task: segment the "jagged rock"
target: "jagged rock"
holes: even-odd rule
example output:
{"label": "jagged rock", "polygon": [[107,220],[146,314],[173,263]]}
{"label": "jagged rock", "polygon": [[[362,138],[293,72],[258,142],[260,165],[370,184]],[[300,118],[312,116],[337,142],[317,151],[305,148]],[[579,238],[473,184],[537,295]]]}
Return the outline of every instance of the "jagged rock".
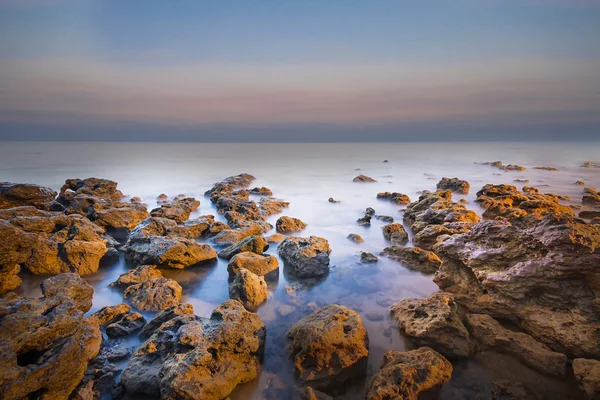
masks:
{"label": "jagged rock", "polygon": [[114,322],[122,318],[126,315],[130,313],[131,310],[128,304],[123,303],[113,306],[106,306],[101,309],[90,316],[90,319],[94,318],[100,326],[104,326]]}
{"label": "jagged rock", "polygon": [[350,240],[355,243],[363,243],[364,241],[364,240],[361,235],[356,234],[352,233],[347,236],[347,238]]}
{"label": "jagged rock", "polygon": [[573,360],[573,371],[576,378],[580,383],[581,387],[590,399],[596,399],[600,397],[600,361],[591,359],[578,358]]}
{"label": "jagged rock", "polygon": [[182,199],[172,202],[168,204],[164,204],[150,212],[151,216],[170,219],[180,223],[187,221],[191,213],[197,209],[200,205],[201,202],[192,197]]}
{"label": "jagged rock", "polygon": [[395,192],[390,194],[390,201],[395,204],[408,204],[411,202],[410,198],[406,194]]}
{"label": "jagged rock", "polygon": [[382,215],[375,215],[375,218],[384,222],[388,223],[392,223],[394,222],[394,218],[390,216]]}
{"label": "jagged rock", "polygon": [[401,224],[397,223],[392,223],[382,227],[383,235],[385,239],[390,241],[393,243],[400,243],[404,242],[408,240],[408,235],[404,228]]}
{"label": "jagged rock", "polygon": [[224,231],[232,230],[231,229],[231,227],[225,223],[218,221],[214,221],[216,222],[212,223],[207,232],[210,235],[215,235]]}
{"label": "jagged rock", "polygon": [[379,192],[376,196],[376,198],[381,199],[389,199],[391,197],[392,193],[390,192]]}
{"label": "jagged rock", "polygon": [[81,381],[89,361],[99,353],[101,339],[101,334],[96,321],[83,318],[83,312],[73,300],[67,296],[74,291],[70,291],[60,296],[55,294],[39,299],[22,298],[11,293],[0,299],[0,385],[0,398],[7,400],[42,397],[49,399],[66,399]]}
{"label": "jagged rock", "polygon": [[450,190],[457,193],[462,194],[468,194],[470,188],[470,184],[466,181],[455,178],[451,178],[443,177],[436,186],[438,190]]}
{"label": "jagged rock", "polygon": [[102,227],[110,234],[116,238],[116,239],[126,241],[129,235],[130,231],[140,224],[143,221],[150,216],[145,206],[131,205],[124,207],[118,207],[97,210],[95,209],[91,212],[85,215],[93,221],[93,222]]}
{"label": "jagged rock", "polygon": [[246,269],[255,274],[261,276],[267,275],[273,271],[278,270],[279,266],[277,258],[273,255],[261,255],[251,252],[241,252],[231,258],[228,264],[228,273],[235,276],[241,268]]}
{"label": "jagged rock", "polygon": [[380,255],[385,256],[400,262],[410,269],[416,270],[427,273],[435,273],[439,268],[442,262],[442,260],[433,252],[416,247],[391,246],[384,249]]}
{"label": "jagged rock", "polygon": [[262,235],[265,231],[262,225],[257,223],[254,223],[239,229],[231,230],[227,230],[219,233],[212,239],[216,244],[221,245],[232,245],[237,243],[250,236],[258,235]]}
{"label": "jagged rock", "polygon": [[144,282],[151,279],[163,277],[162,273],[157,269],[155,265],[143,265],[131,270],[130,270],[124,274],[120,275],[118,279],[110,284],[110,287],[125,287]]}
{"label": "jagged rock", "polygon": [[584,189],[584,194],[582,198],[582,203],[585,204],[589,205],[598,206],[600,205],[600,193],[597,191],[591,188],[588,188]]}
{"label": "jagged rock", "polygon": [[107,200],[118,201],[125,197],[121,191],[117,189],[118,183],[110,180],[91,177],[93,178],[79,179],[67,179],[61,188],[58,200],[60,203],[65,204],[65,201],[74,194],[83,194]]}
{"label": "jagged rock", "polygon": [[164,278],[155,278],[139,284],[127,287],[124,293],[124,298],[129,301],[136,309],[144,311],[159,311],[171,306],[178,305],[181,297],[182,289],[180,285],[175,280]]}
{"label": "jagged rock", "polygon": [[263,303],[267,300],[268,294],[266,282],[262,276],[259,276],[244,268],[240,268],[236,274],[234,280],[229,286],[229,298],[240,301],[248,310],[255,310]]}
{"label": "jagged rock", "polygon": [[57,192],[49,188],[32,184],[25,184],[5,182],[0,182],[0,209],[7,209],[15,207],[28,206],[32,206],[39,209],[49,210],[53,202],[57,195]]}
{"label": "jagged rock", "polygon": [[265,187],[256,187],[251,190],[250,189],[250,193],[259,195],[268,196],[272,196],[273,194],[271,190],[269,188]]}
{"label": "jagged rock", "polygon": [[279,233],[274,233],[266,238],[266,239],[268,243],[279,243],[285,239],[285,236]]}
{"label": "jagged rock", "polygon": [[525,364],[541,372],[551,375],[562,377],[566,376],[568,358],[563,354],[552,351],[546,346],[538,342],[529,335],[521,332],[516,332],[506,329],[490,316],[483,314],[466,314],[466,324],[473,339],[479,342],[479,347],[483,350],[492,349],[510,354],[518,358]]}
{"label": "jagged rock", "polygon": [[286,216],[282,216],[277,220],[276,225],[276,231],[286,233],[293,232],[297,232],[303,230],[307,225],[299,219]]}
{"label": "jagged rock", "polygon": [[207,244],[200,244],[194,240],[176,237],[153,236],[144,238],[135,238],[131,236],[124,249],[126,258],[138,265],[155,265],[168,268],[181,269],[206,261],[217,258],[217,252]]}
{"label": "jagged rock", "polygon": [[289,202],[278,199],[271,197],[262,197],[259,202],[260,215],[265,217],[271,215],[279,213],[283,211],[283,209],[289,207]]}
{"label": "jagged rock", "polygon": [[63,273],[44,280],[41,284],[42,295],[47,298],[66,298],[71,300],[74,302],[78,309],[85,313],[91,309],[94,290],[91,286],[77,274],[73,273]]}
{"label": "jagged rock", "polygon": [[121,318],[116,321],[111,323],[106,326],[106,333],[109,338],[113,338],[125,336],[129,335],[136,331],[141,329],[146,323],[145,318],[141,314],[137,312],[133,312],[125,315]]}
{"label": "jagged rock", "polygon": [[364,216],[358,219],[357,220],[358,225],[361,226],[370,226],[371,220],[371,215],[364,215]]}
{"label": "jagged rock", "polygon": [[396,320],[401,331],[419,346],[430,346],[447,357],[468,357],[471,353],[471,342],[469,334],[459,316],[457,307],[452,294],[439,292],[425,299],[405,299],[393,305],[390,309],[390,313]]}
{"label": "jagged rock", "polygon": [[226,398],[237,385],[251,381],[257,377],[260,371],[260,359],[263,352],[266,333],[266,327],[256,314],[246,311],[241,303],[229,299],[214,310],[210,319],[197,317],[193,315],[178,316],[162,324],[154,333],[134,354],[122,374],[121,381],[129,394],[136,394],[173,399],[191,400],[201,398],[205,400],[217,400]]}
{"label": "jagged rock", "polygon": [[16,264],[6,266],[0,265],[0,296],[1,296],[19,287],[22,282],[18,275],[20,271],[20,265]]}
{"label": "jagged rock", "polygon": [[333,304],[318,309],[292,326],[286,334],[286,339],[291,341],[288,347],[288,353],[294,361],[296,376],[304,383],[318,389],[326,389],[338,387],[348,380],[365,374],[368,355],[369,340],[367,331],[363,326],[360,315],[354,311],[343,306]]}
{"label": "jagged rock", "polygon": [[295,275],[299,277],[317,277],[326,275],[329,271],[329,255],[331,251],[327,240],[323,238],[315,236],[311,236],[308,238],[297,237],[291,236],[284,240],[278,247],[278,252],[287,265],[291,267]]}
{"label": "jagged rock", "polygon": [[142,329],[139,334],[140,337],[145,338],[150,336],[164,323],[171,320],[176,317],[186,315],[190,315],[194,314],[194,310],[192,304],[179,304],[174,306],[168,307],[158,312],[153,319],[148,322]]}
{"label": "jagged rock", "polygon": [[353,180],[353,182],[377,182],[376,180],[372,178],[365,175],[358,175],[360,176],[356,176]]}
{"label": "jagged rock", "polygon": [[360,259],[361,263],[374,263],[378,262],[378,258],[373,254],[369,252],[363,252],[365,251],[361,252]]}
{"label": "jagged rock", "polygon": [[259,255],[263,253],[269,246],[268,242],[261,236],[250,236],[237,243],[226,248],[219,252],[219,257],[229,260],[239,253],[246,252],[251,252]]}
{"label": "jagged rock", "polygon": [[511,320],[528,333],[554,350],[572,357],[600,357],[600,336],[596,328],[600,322],[597,307],[599,296],[596,286],[600,261],[600,231],[598,227],[566,215],[549,214],[539,219],[535,216],[521,219],[519,226],[500,221],[490,221],[477,224],[467,233],[450,237],[436,245],[436,252],[444,261],[433,281],[443,290],[454,293],[457,301],[475,313],[484,313],[499,318]]}
{"label": "jagged rock", "polygon": [[422,347],[415,350],[404,352],[390,350],[385,353],[380,370],[372,377],[367,386],[366,400],[383,400],[394,399],[417,400],[420,393],[450,381],[453,370],[452,364],[442,355],[427,347]]}
{"label": "jagged rock", "polygon": [[367,207],[365,210],[365,215],[374,216],[376,212],[372,207]]}

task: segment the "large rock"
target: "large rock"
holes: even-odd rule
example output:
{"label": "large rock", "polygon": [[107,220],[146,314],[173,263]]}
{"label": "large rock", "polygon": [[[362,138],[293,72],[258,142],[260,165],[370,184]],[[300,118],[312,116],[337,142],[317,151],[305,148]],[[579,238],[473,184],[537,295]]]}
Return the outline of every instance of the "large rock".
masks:
{"label": "large rock", "polygon": [[438,190],[450,190],[457,193],[462,194],[468,194],[470,188],[470,184],[466,181],[455,178],[449,178],[445,177],[440,180],[436,186]]}
{"label": "large rock", "polygon": [[20,265],[15,264],[4,266],[0,265],[0,296],[1,296],[17,288],[21,285],[22,281],[17,274],[20,272]]}
{"label": "large rock", "polygon": [[130,286],[124,291],[124,298],[130,302],[136,309],[144,311],[159,311],[171,306],[178,305],[182,292],[181,286],[175,280],[164,278],[154,278],[139,284]]}
{"label": "large rock", "polygon": [[573,371],[576,378],[580,383],[580,385],[590,399],[595,399],[600,398],[600,361],[591,359],[584,359],[581,358],[573,360]]}
{"label": "large rock", "polygon": [[23,206],[32,206],[39,209],[49,210],[58,193],[50,188],[32,184],[25,184],[5,182],[0,182],[0,209],[5,209]]}
{"label": "large rock", "polygon": [[259,276],[264,276],[276,270],[278,270],[279,266],[277,258],[273,255],[261,255],[251,252],[242,252],[235,255],[228,263],[228,272],[232,275],[236,275],[240,269],[244,268]]}
{"label": "large rock", "polygon": [[206,261],[217,258],[217,252],[207,244],[200,244],[194,240],[177,237],[154,236],[139,238],[135,238],[131,236],[125,248],[125,257],[138,265],[150,264],[168,268],[181,269]]}
{"label": "large rock", "polygon": [[259,210],[260,216],[265,217],[275,214],[283,212],[284,208],[289,207],[289,202],[271,197],[264,197],[260,199],[258,206]]}
{"label": "large rock", "polygon": [[328,389],[338,387],[348,380],[365,374],[368,355],[369,340],[367,330],[363,327],[360,315],[354,311],[343,306],[333,304],[318,309],[292,326],[286,334],[286,338],[291,341],[288,347],[288,353],[294,362],[297,377],[305,384],[317,389]]}
{"label": "large rock", "polygon": [[262,276],[259,276],[246,269],[242,268],[237,272],[233,281],[229,286],[229,298],[240,301],[248,310],[255,310],[263,303],[267,300],[268,294],[266,282]]}
{"label": "large rock", "polygon": [[262,235],[265,231],[264,226],[258,223],[254,223],[238,229],[232,230],[226,230],[219,233],[211,239],[217,244],[220,245],[225,245],[229,246],[238,243],[244,239],[250,236]]}
{"label": "large rock", "polygon": [[178,316],[162,324],[131,358],[120,379],[128,393],[173,399],[191,400],[200,398],[204,400],[217,400],[226,398],[237,385],[251,381],[257,377],[261,370],[260,361],[264,348],[266,329],[264,324],[256,314],[246,311],[241,303],[229,299],[214,310],[210,319],[190,315]]}
{"label": "large rock", "polygon": [[194,314],[194,310],[192,304],[179,304],[174,306],[168,307],[158,312],[152,320],[151,320],[145,325],[143,327],[139,334],[140,337],[145,338],[150,336],[164,323],[170,320],[179,316]]}
{"label": "large rock", "polygon": [[187,221],[191,213],[197,209],[200,205],[201,202],[192,197],[189,197],[166,204],[162,205],[158,208],[152,210],[150,213],[153,217],[157,217],[171,219],[177,222],[183,223],[183,222]]}
{"label": "large rock", "polygon": [[425,299],[404,299],[390,307],[390,313],[396,320],[401,331],[418,345],[431,347],[447,357],[468,357],[471,353],[471,342],[469,333],[460,318],[456,304],[452,295],[448,293],[437,293]]}
{"label": "large rock", "polygon": [[[83,318],[83,312],[69,296],[72,291],[59,296],[53,292],[51,296],[38,299],[21,298],[11,293],[0,300],[0,372],[0,399],[13,400],[29,398],[58,399],[66,399],[81,381],[89,361],[99,353],[101,339],[101,334],[96,320]],[[82,299],[76,298],[77,303]]]}
{"label": "large rock", "polygon": [[296,232],[303,230],[307,226],[304,222],[299,219],[286,216],[282,216],[277,220],[276,224],[276,228],[277,232],[281,232],[285,233]]}
{"label": "large rock", "polygon": [[162,273],[157,269],[155,265],[142,265],[125,273],[120,275],[118,279],[110,284],[111,287],[126,287],[144,282],[151,279],[163,277]]}
{"label": "large rock", "polygon": [[88,319],[95,319],[100,326],[105,326],[114,322],[115,322],[131,312],[130,306],[124,303],[119,304],[114,306],[106,306],[91,315]]}
{"label": "large rock", "polygon": [[408,235],[404,228],[401,224],[397,223],[394,223],[383,226],[382,229],[383,235],[385,239],[394,243],[400,243],[404,242],[408,240]]}
{"label": "large rock", "polygon": [[110,323],[106,327],[106,333],[109,338],[114,338],[126,336],[131,334],[139,330],[146,324],[146,320],[140,313],[136,312],[131,312],[122,316],[115,321]]}
{"label": "large rock", "polygon": [[328,274],[331,250],[326,239],[312,235],[308,238],[296,237],[292,236],[284,240],[278,247],[278,251],[283,260],[292,268],[293,274],[299,277],[320,277]]}
{"label": "large rock", "polygon": [[483,314],[466,314],[466,324],[472,336],[479,344],[481,350],[491,349],[510,354],[518,358],[525,364],[537,370],[547,374],[562,377],[566,376],[568,359],[564,354],[552,351],[546,346],[538,342],[529,335],[524,333],[511,331],[505,328],[490,316]]}
{"label": "large rock", "polygon": [[434,280],[441,289],[455,294],[456,300],[474,313],[488,314],[494,317],[511,320],[528,333],[554,350],[572,357],[600,357],[600,333],[597,328],[600,323],[600,316],[597,310],[600,302],[600,271],[597,267],[600,263],[600,231],[598,226],[587,224],[568,215],[550,214],[542,217],[534,215],[521,219],[517,226],[501,221],[492,221],[479,223],[467,233],[450,237],[438,244],[435,251],[444,260]]}
{"label": "large rock", "polygon": [[117,188],[118,183],[107,179],[98,178],[90,177],[92,178],[81,179],[75,178],[66,180],[64,185],[61,187],[58,201],[62,203],[74,194],[83,194],[111,201],[119,201],[124,197],[123,193],[119,190]]}
{"label": "large rock", "polygon": [[73,273],[64,273],[45,280],[41,283],[41,288],[43,296],[47,298],[51,297],[56,298],[66,298],[72,300],[76,305],[78,309],[85,313],[91,309],[94,290],[91,286],[77,274]]}
{"label": "large rock", "polygon": [[385,400],[392,399],[417,400],[420,393],[450,381],[453,371],[452,364],[440,354],[428,347],[422,347],[415,350],[404,352],[400,352],[393,350],[386,352],[379,372],[374,375],[368,383],[366,400]]}
{"label": "large rock", "polygon": [[246,252],[251,252],[259,255],[263,253],[269,246],[268,242],[261,236],[251,236],[244,239],[238,243],[232,245],[224,249],[218,253],[219,257],[229,260],[239,253]]}
{"label": "large rock", "polygon": [[385,256],[400,262],[408,268],[426,273],[435,273],[439,268],[442,262],[442,260],[433,252],[416,247],[391,246],[384,249],[380,255]]}

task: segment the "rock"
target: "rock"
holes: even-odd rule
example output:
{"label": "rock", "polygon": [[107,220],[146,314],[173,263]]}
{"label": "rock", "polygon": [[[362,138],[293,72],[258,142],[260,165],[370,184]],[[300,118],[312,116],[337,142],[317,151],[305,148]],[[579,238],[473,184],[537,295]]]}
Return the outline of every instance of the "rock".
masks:
{"label": "rock", "polygon": [[109,338],[113,338],[125,336],[129,335],[136,331],[141,329],[146,323],[145,319],[140,313],[135,312],[133,313],[129,313],[125,315],[121,318],[116,321],[111,323],[106,326],[106,333]]}
{"label": "rock", "polygon": [[214,310],[210,319],[187,315],[176,317],[162,324],[154,333],[134,354],[122,374],[121,381],[129,394],[135,394],[172,399],[190,400],[194,399],[215,400],[226,398],[238,384],[249,382],[256,378],[261,370],[260,361],[264,348],[266,329],[264,324],[256,314],[246,311],[241,303],[229,299]]}
{"label": "rock", "polygon": [[291,267],[295,276],[300,277],[317,277],[327,275],[329,271],[329,255],[331,251],[327,240],[323,238],[315,236],[311,236],[308,238],[297,237],[291,236],[284,240],[278,247],[278,252],[287,265]]}
{"label": "rock", "polygon": [[18,275],[20,271],[20,265],[16,264],[4,266],[0,265],[0,296],[2,296],[10,291],[14,290],[20,286],[22,282]]}
{"label": "rock", "polygon": [[376,211],[372,208],[371,207],[367,207],[365,211],[365,215],[371,216],[375,215]]}
{"label": "rock", "polygon": [[213,235],[215,235],[224,231],[228,231],[231,230],[231,227],[225,223],[218,221],[216,221],[209,227],[208,234]]}
{"label": "rock", "polygon": [[285,236],[279,233],[274,233],[266,238],[267,242],[270,243],[278,243],[284,240],[285,238]]}
{"label": "rock", "polygon": [[376,180],[370,177],[363,175],[358,175],[360,176],[356,176],[353,180],[353,182],[377,182]]}
{"label": "rock", "polygon": [[360,259],[361,263],[374,263],[378,262],[378,258],[373,254],[369,252],[363,252],[365,251],[361,252]]}
{"label": "rock", "polygon": [[410,269],[420,271],[426,273],[435,273],[439,268],[442,262],[442,260],[433,252],[416,247],[391,246],[384,249],[379,255],[385,256],[400,262]]}
{"label": "rock", "polygon": [[131,354],[130,350],[126,348],[117,348],[106,353],[107,360],[111,362],[124,360],[125,359],[129,358]]}
{"label": "rock", "polygon": [[408,240],[408,235],[404,228],[401,224],[397,223],[392,223],[382,227],[383,235],[385,239],[394,243],[401,243]]}
{"label": "rock", "polygon": [[328,202],[333,203],[340,203],[340,201],[338,200],[333,199],[335,198],[330,197],[328,200]]}
{"label": "rock", "polygon": [[250,236],[258,235],[262,235],[265,231],[262,225],[255,223],[239,229],[231,230],[227,230],[219,233],[212,239],[216,244],[229,246],[238,243],[244,239]]}
{"label": "rock", "polygon": [[42,295],[47,298],[64,298],[72,300],[74,302],[78,309],[85,313],[91,309],[94,290],[91,286],[77,274],[73,273],[63,273],[44,280],[41,284]]}
{"label": "rock", "polygon": [[578,358],[573,360],[573,371],[576,378],[580,383],[580,386],[590,399],[597,399],[600,395],[600,361],[591,359]]}
{"label": "rock", "polygon": [[600,225],[600,217],[597,217],[593,218],[590,222],[590,224],[593,224]]}
{"label": "rock", "polygon": [[183,269],[189,266],[217,258],[217,252],[207,244],[200,244],[194,240],[175,237],[152,236],[145,238],[132,238],[130,235],[130,239],[124,249],[126,258],[137,265],[155,265],[165,268]]}
{"label": "rock", "polygon": [[82,379],[90,360],[98,354],[102,337],[97,322],[83,318],[83,312],[67,294],[57,297],[56,294],[38,299],[26,299],[10,293],[0,300],[0,371],[0,398],[8,400],[43,397],[49,399],[67,399]]}
{"label": "rock", "polygon": [[61,188],[58,200],[60,203],[64,204],[66,199],[73,196],[69,196],[69,192],[75,194],[82,194],[112,201],[118,201],[125,197],[121,191],[117,189],[118,183],[110,180],[91,177],[93,178],[79,179],[67,179]]}
{"label": "rock", "polygon": [[118,279],[110,284],[110,287],[122,287],[124,288],[132,285],[141,283],[151,279],[163,277],[162,273],[157,269],[155,265],[143,265],[134,269],[130,270],[124,274],[120,275]]}
{"label": "rock", "polygon": [[587,161],[586,161],[581,164],[582,169],[583,168],[600,168],[600,164],[599,162]]}
{"label": "rock", "polygon": [[296,232],[300,231],[308,226],[299,219],[285,216],[282,216],[277,220],[276,225],[276,230],[283,233]]}
{"label": "rock", "polygon": [[510,380],[497,380],[492,382],[492,387],[491,400],[534,400],[539,399],[536,393],[532,393],[524,384]]}
{"label": "rock", "polygon": [[278,269],[279,267],[277,258],[273,255],[261,255],[251,252],[241,252],[231,258],[228,264],[228,271],[230,275],[236,275],[240,269],[246,269],[255,274],[261,276],[266,275]]}
{"label": "rock", "polygon": [[251,236],[244,239],[238,243],[230,246],[226,248],[219,252],[219,257],[229,260],[237,254],[244,252],[251,252],[259,255],[268,249],[269,245],[267,241],[261,236]]}
{"label": "rock", "polygon": [[470,188],[470,184],[466,181],[455,178],[451,178],[443,177],[436,186],[438,190],[450,190],[457,193],[462,194],[468,194]]}
{"label": "rock", "polygon": [[363,326],[360,315],[354,311],[343,306],[333,304],[318,309],[292,326],[284,336],[289,340],[288,353],[294,362],[296,375],[304,384],[308,384],[317,389],[328,389],[338,387],[346,381],[365,374],[368,355],[369,340],[367,331]]}
{"label": "rock", "polygon": [[596,211],[584,210],[585,211],[580,211],[578,215],[581,218],[588,219],[592,219],[600,217],[600,211]]}
{"label": "rock", "polygon": [[513,182],[522,183],[528,183],[531,182],[527,179],[514,179]]}
{"label": "rock", "polygon": [[584,190],[584,194],[582,198],[582,203],[587,205],[600,206],[600,193],[597,191],[591,188],[587,188]]}
{"label": "rock", "polygon": [[381,400],[394,399],[417,400],[420,393],[448,382],[451,378],[453,370],[452,365],[445,357],[428,347],[421,347],[415,350],[404,352],[390,350],[385,353],[380,369],[370,380],[367,386],[366,400]]}
{"label": "rock", "polygon": [[518,172],[525,171],[526,169],[526,168],[522,166],[513,164],[510,164],[505,166],[505,171],[520,171]]}
{"label": "rock", "polygon": [[395,204],[409,204],[411,201],[409,197],[406,194],[394,192],[395,193],[391,193],[390,197],[390,201]]}
{"label": "rock", "polygon": [[370,215],[366,215],[362,217],[356,220],[359,226],[370,226],[371,221],[371,217]]}
{"label": "rock", "polygon": [[390,192],[379,192],[376,196],[376,198],[381,199],[389,199],[391,197],[392,193]]}
{"label": "rock", "polygon": [[106,306],[101,309],[90,316],[90,319],[95,319],[100,326],[104,326],[117,321],[121,319],[126,315],[130,313],[131,310],[128,304],[121,303],[115,306]]}
{"label": "rock", "polygon": [[6,209],[23,206],[32,206],[38,209],[49,210],[57,195],[57,192],[49,188],[37,185],[5,182],[0,182],[0,209]]}
{"label": "rock", "polygon": [[600,337],[597,332],[600,317],[595,310],[599,301],[598,292],[591,288],[598,279],[597,265],[600,265],[600,228],[564,214],[549,214],[541,217],[533,215],[517,220],[516,225],[502,221],[488,221],[477,224],[467,233],[450,237],[436,245],[436,252],[444,261],[433,281],[443,290],[454,293],[457,301],[474,313],[485,313],[493,317],[511,320],[532,336],[554,350],[572,357],[600,357]]}
{"label": "rock", "polygon": [[268,196],[272,196],[273,194],[271,190],[269,188],[265,187],[256,187],[251,190],[250,189],[250,193],[259,195]]}
{"label": "rock", "polygon": [[182,291],[181,287],[175,280],[164,278],[154,278],[139,284],[130,286],[125,289],[124,298],[130,302],[137,309],[143,311],[159,311],[171,306],[178,305]]}
{"label": "rock", "polygon": [[355,243],[364,243],[364,239],[360,235],[352,233],[348,235],[347,238],[348,239]]}
{"label": "rock", "polygon": [[289,202],[278,199],[271,197],[264,197],[260,199],[259,204],[260,215],[264,217],[282,212],[285,208],[289,207]]}
{"label": "rock", "polygon": [[315,390],[309,386],[301,387],[298,391],[298,395],[300,400],[334,400],[334,398],[322,392]]}
{"label": "rock", "polygon": [[510,354],[518,358],[525,364],[543,373],[562,377],[566,376],[567,367],[568,361],[567,357],[563,354],[552,351],[546,346],[538,342],[529,335],[521,332],[516,332],[506,329],[490,316],[483,314],[466,314],[466,324],[473,339],[479,342],[479,346],[481,350],[491,349]]}
{"label": "rock", "polygon": [[375,218],[384,222],[388,223],[392,223],[394,222],[394,218],[390,216],[382,215],[375,215]]}
{"label": "rock", "polygon": [[537,166],[532,169],[542,170],[553,171],[558,171],[558,169],[553,167],[547,166]]}
{"label": "rock", "polygon": [[248,310],[255,310],[263,303],[267,300],[268,294],[266,282],[262,276],[259,276],[244,268],[240,268],[235,276],[234,280],[229,286],[229,298],[240,301]]}
{"label": "rock", "polygon": [[187,221],[191,213],[197,209],[200,205],[201,202],[192,197],[189,197],[166,204],[161,205],[159,208],[153,209],[150,213],[152,217],[157,217],[171,219],[180,223]]}
{"label": "rock", "polygon": [[194,315],[194,310],[192,304],[178,304],[173,306],[168,307],[158,312],[153,319],[148,322],[142,329],[139,334],[139,337],[146,338],[152,335],[162,324],[175,318],[179,316],[188,315]]}
{"label": "rock", "polygon": [[448,293],[438,292],[425,299],[405,299],[393,305],[390,309],[390,313],[396,320],[401,331],[419,346],[430,346],[445,356],[453,358],[458,357],[468,357],[471,353],[471,342],[469,334],[459,317],[457,305],[454,300],[454,296]]}

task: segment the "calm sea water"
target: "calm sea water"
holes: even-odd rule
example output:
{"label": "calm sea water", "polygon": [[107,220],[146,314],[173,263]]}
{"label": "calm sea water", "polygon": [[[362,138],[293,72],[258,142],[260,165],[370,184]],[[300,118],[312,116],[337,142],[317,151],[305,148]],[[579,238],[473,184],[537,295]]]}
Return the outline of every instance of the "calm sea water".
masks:
{"label": "calm sea water", "polygon": [[[192,216],[211,214],[224,221],[203,193],[215,183],[228,176],[246,172],[256,176],[255,186],[268,186],[276,197],[291,201],[290,208],[268,219],[273,225],[281,214],[301,218],[308,226],[300,235],[315,235],[327,238],[332,248],[331,273],[324,279],[299,281],[303,285],[294,299],[285,293],[285,286],[297,281],[282,268],[277,281],[269,283],[270,299],[257,311],[268,331],[264,368],[259,379],[237,388],[231,399],[285,398],[294,385],[293,366],[286,356],[284,334],[293,323],[310,312],[306,305],[314,301],[319,307],[331,303],[344,304],[360,313],[371,338],[368,375],[377,371],[385,351],[410,349],[411,345],[402,338],[386,312],[392,303],[408,297],[426,297],[438,290],[430,275],[410,271],[393,261],[383,258],[376,264],[359,264],[360,250],[377,253],[387,246],[380,229],[384,223],[373,218],[371,227],[360,227],[355,223],[367,207],[373,207],[378,214],[389,215],[402,223],[401,207],[375,198],[379,191],[398,191],[417,199],[420,190],[433,190],[441,177],[458,177],[471,182],[471,193],[465,196],[472,210],[483,212],[473,201],[477,190],[486,183],[506,183],[523,186],[514,179],[527,179],[542,191],[573,196],[566,204],[581,204],[582,187],[573,183],[582,179],[588,187],[600,187],[600,169],[580,168],[582,161],[600,161],[600,143],[531,143],[527,142],[304,144],[111,143],[44,143],[0,142],[0,181],[36,183],[58,190],[67,178],[103,177],[119,182],[119,188],[129,196],[140,196],[152,209],[159,194],[197,196],[202,206]],[[550,399],[577,398],[574,382],[554,380],[529,369],[510,357],[488,352],[456,365],[453,379],[432,397],[443,399],[487,398],[492,380],[507,379],[523,383]],[[226,262],[220,260],[211,265],[189,268],[182,271],[163,271],[165,275],[178,281],[184,289],[183,301],[193,304],[196,314],[206,317],[219,304],[228,298]],[[95,288],[93,310],[122,302],[122,292],[106,286],[131,267],[122,258],[119,262],[101,269],[97,274],[85,277]],[[528,171],[508,173],[473,162],[494,161],[524,165]],[[39,297],[39,282],[44,278],[26,275],[19,294]],[[350,384],[340,398],[357,399],[364,397],[364,380]],[[353,183],[351,178],[362,173],[377,179],[377,183]],[[356,244],[345,238],[350,233],[361,234],[366,243]],[[560,171],[534,170],[534,166],[553,166]],[[340,201],[339,205],[328,203],[329,196]],[[137,339],[129,339],[128,346],[138,346]],[[274,245],[267,253],[277,254]]]}

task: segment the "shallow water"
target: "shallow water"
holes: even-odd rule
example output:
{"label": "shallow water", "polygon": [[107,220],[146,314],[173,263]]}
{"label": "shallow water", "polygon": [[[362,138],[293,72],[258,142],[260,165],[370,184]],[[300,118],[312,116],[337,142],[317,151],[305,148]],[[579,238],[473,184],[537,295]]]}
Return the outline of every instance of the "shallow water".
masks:
{"label": "shallow water", "polygon": [[[359,227],[356,222],[367,207],[373,207],[378,214],[391,216],[401,224],[403,207],[375,197],[379,191],[404,192],[416,201],[420,190],[433,190],[442,176],[457,177],[471,182],[471,191],[467,196],[454,195],[455,200],[464,197],[470,202],[466,205],[479,213],[483,211],[473,201],[477,190],[486,183],[507,183],[522,187],[514,179],[527,179],[542,192],[573,196],[563,204],[581,204],[582,187],[573,182],[584,180],[587,187],[600,187],[600,169],[580,168],[581,162],[600,158],[600,143],[541,143],[517,142],[490,143],[245,144],[152,143],[13,143],[0,144],[0,181],[36,183],[58,190],[67,178],[96,176],[119,181],[119,189],[130,196],[138,196],[153,209],[159,193],[192,195],[201,200],[201,206],[191,217],[213,213],[217,220],[224,220],[203,193],[215,183],[230,175],[246,172],[258,177],[253,186],[268,186],[276,197],[291,201],[290,208],[268,219],[273,225],[280,215],[297,216],[309,225],[300,236],[316,235],[327,238],[332,249],[330,274],[322,280],[298,280],[303,286],[294,299],[285,293],[285,286],[297,281],[281,264],[279,276],[269,283],[270,299],[257,311],[268,331],[263,373],[258,380],[237,388],[231,399],[288,398],[294,383],[292,362],[286,358],[284,334],[293,323],[311,311],[305,306],[312,302],[320,306],[332,303],[344,304],[360,313],[370,338],[369,375],[377,371],[385,351],[410,349],[411,345],[402,338],[387,312],[392,303],[408,297],[426,297],[438,290],[431,276],[408,270],[397,262],[383,258],[376,264],[359,264],[360,250],[377,253],[391,244],[385,241],[380,229],[385,223],[373,218],[371,227]],[[485,352],[468,361],[456,364],[453,379],[439,390],[424,397],[446,399],[489,398],[490,383],[496,379],[508,379],[524,383],[549,399],[580,398],[575,383],[546,377],[523,366],[513,358]],[[228,299],[226,261],[220,260],[211,264],[192,267],[181,271],[163,270],[164,275],[178,281],[184,289],[183,301],[193,304],[196,314],[207,317],[218,304]],[[119,262],[101,267],[98,273],[84,278],[95,288],[93,311],[122,302],[122,291],[106,287],[131,266],[122,257]],[[20,295],[39,296],[42,277],[23,274],[23,284],[18,291]],[[473,162],[496,161],[522,165],[528,168],[525,172],[506,172]],[[356,399],[364,397],[364,383],[362,379],[348,386],[339,398]],[[360,173],[376,178],[378,183],[353,183],[351,179]],[[361,234],[366,243],[356,244],[345,238],[350,233]],[[553,166],[560,171],[534,170],[534,166]],[[341,200],[339,204],[328,203],[329,196]],[[267,253],[277,254],[275,245]],[[129,345],[137,345],[134,338]]]}

